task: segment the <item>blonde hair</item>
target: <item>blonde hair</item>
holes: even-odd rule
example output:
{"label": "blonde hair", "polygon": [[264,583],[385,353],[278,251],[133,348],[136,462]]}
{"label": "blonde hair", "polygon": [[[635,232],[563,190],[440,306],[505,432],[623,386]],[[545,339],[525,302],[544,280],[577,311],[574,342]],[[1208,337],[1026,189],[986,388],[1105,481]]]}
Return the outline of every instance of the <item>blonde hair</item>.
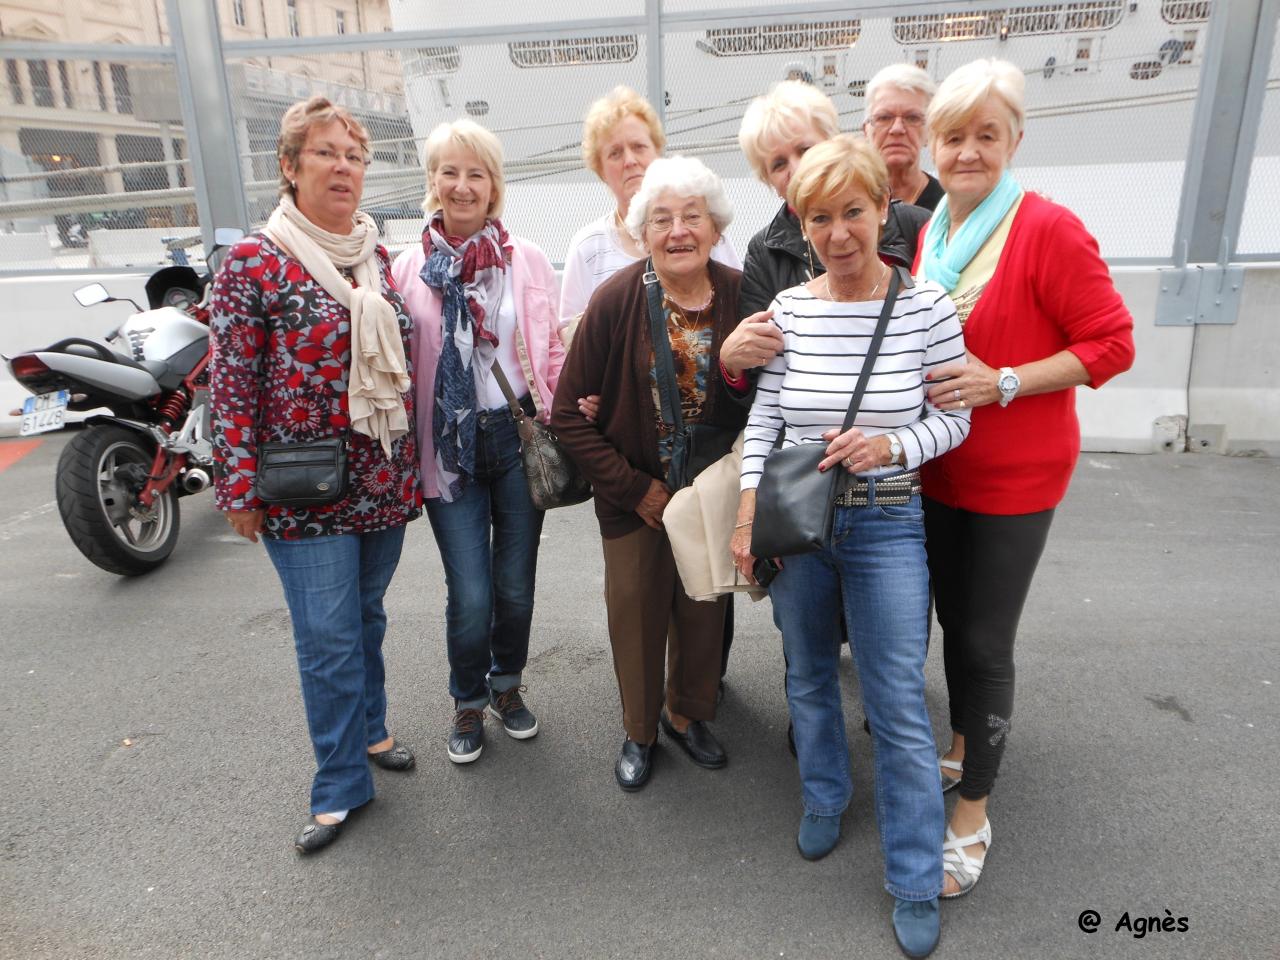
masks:
{"label": "blonde hair", "polygon": [[636,116],[646,124],[656,153],[661,154],[665,146],[666,139],[656,112],[650,103],[631,88],[620,85],[592,104],[584,118],[582,148],[583,163],[602,179],[602,162],[599,154],[604,141],[617,124],[629,116]]}
{"label": "blonde hair", "polygon": [[914,64],[902,63],[894,63],[883,68],[876,73],[866,85],[864,101],[866,117],[870,119],[877,94],[885,88],[892,88],[907,92],[922,94],[928,102],[937,93],[937,85],[925,71]]}
{"label": "blonde hair", "polygon": [[301,152],[311,129],[316,126],[324,126],[336,120],[342,123],[347,131],[358,143],[363,154],[368,157],[370,137],[366,129],[351,113],[321,96],[314,96],[307,100],[294,103],[287,109],[282,118],[277,144],[277,156],[280,167],[279,194],[294,196],[294,189],[284,170],[283,161],[287,160],[296,170],[299,164]]}
{"label": "blonde hair", "polygon": [[994,58],[985,58],[970,62],[956,69],[941,84],[927,111],[926,120],[931,144],[945,134],[964,127],[980,107],[992,96],[997,97],[1007,110],[1011,139],[1017,141],[1023,131],[1025,122],[1025,107],[1024,103],[1025,77],[1021,70],[1010,62]]}
{"label": "blonde hair", "polygon": [[767,183],[767,145],[779,142],[786,142],[800,138],[811,128],[827,139],[839,134],[839,121],[836,109],[830,98],[811,84],[796,80],[784,80],[774,85],[768,93],[754,99],[744,113],[738,136],[739,144],[757,177]]}
{"label": "blonde hair", "polygon": [[492,193],[487,218],[499,218],[502,212],[505,190],[503,171],[503,153],[501,143],[492,132],[468,118],[461,118],[452,122],[442,122],[433,129],[425,142],[426,166],[426,195],[423,202],[423,210],[430,215],[442,205],[432,182],[442,154],[447,145],[458,146],[475,154],[485,168],[492,181]]}
{"label": "blonde hair", "polygon": [[732,206],[724,190],[721,179],[698,159],[684,156],[675,156],[668,158],[657,158],[647,167],[641,186],[630,202],[625,224],[632,236],[640,243],[643,238],[643,232],[652,203],[663,193],[669,191],[682,198],[699,197],[706,202],[709,214],[717,232],[722,234],[733,218]]}
{"label": "blonde hair", "polygon": [[878,207],[884,205],[889,193],[889,176],[887,167],[877,151],[864,137],[851,134],[842,134],[817,145],[805,153],[788,185],[787,201],[796,211],[803,225],[810,205],[819,199],[839,195],[855,185],[864,190]]}

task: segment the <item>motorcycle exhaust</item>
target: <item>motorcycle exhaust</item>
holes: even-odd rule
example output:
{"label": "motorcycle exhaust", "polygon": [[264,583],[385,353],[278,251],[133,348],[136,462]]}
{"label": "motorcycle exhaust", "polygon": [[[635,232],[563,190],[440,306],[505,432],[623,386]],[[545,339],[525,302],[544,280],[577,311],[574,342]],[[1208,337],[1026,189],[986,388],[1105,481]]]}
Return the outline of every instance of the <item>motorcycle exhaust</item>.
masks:
{"label": "motorcycle exhaust", "polygon": [[201,492],[209,487],[211,480],[209,474],[201,468],[192,468],[187,470],[183,477],[182,482],[185,491],[192,494]]}

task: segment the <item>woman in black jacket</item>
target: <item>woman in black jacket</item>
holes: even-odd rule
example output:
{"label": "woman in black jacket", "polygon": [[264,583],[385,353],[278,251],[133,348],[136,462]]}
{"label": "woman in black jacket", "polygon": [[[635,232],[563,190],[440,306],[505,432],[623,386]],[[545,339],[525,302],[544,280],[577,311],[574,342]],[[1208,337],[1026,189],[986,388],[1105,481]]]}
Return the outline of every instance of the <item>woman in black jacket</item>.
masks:
{"label": "woman in black jacket", "polygon": [[[767,94],[754,100],[745,112],[739,134],[739,144],[757,176],[775,190],[784,203],[771,222],[751,238],[744,263],[740,310],[744,317],[767,309],[777,294],[826,271],[802,236],[799,220],[785,201],[787,185],[800,159],[809,148],[840,133],[837,112],[830,98],[812,85],[799,81],[782,81]],[[931,215],[928,210],[893,201],[882,233],[880,249],[881,259],[911,267],[915,257],[918,234]]]}

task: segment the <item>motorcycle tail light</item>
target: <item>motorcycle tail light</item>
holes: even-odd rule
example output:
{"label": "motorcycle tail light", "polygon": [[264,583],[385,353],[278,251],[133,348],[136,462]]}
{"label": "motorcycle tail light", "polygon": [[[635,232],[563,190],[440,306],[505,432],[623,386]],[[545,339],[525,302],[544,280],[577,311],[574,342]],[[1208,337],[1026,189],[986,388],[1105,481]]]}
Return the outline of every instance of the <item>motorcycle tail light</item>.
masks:
{"label": "motorcycle tail light", "polygon": [[37,356],[29,354],[19,356],[12,359],[9,365],[14,378],[21,382],[32,379],[37,379],[46,376],[51,372],[48,366]]}

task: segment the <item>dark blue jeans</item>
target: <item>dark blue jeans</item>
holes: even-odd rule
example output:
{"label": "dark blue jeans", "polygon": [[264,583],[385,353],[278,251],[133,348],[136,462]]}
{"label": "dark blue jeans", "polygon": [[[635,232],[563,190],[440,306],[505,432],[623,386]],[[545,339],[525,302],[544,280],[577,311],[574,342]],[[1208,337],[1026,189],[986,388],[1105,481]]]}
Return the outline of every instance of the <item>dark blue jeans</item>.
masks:
{"label": "dark blue jeans", "polygon": [[941,892],[944,810],[933,736],[925,702],[924,668],[928,627],[928,583],[921,504],[918,496],[906,505],[836,507],[831,538],[822,551],[783,559],[784,566],[769,588],[777,624],[782,633],[787,663],[787,690],[806,812],[828,817],[843,813],[853,790],[838,672],[841,612],[861,682],[864,705],[872,733],[875,805],[885,863],[886,888],[894,897],[916,901],[930,900]]}
{"label": "dark blue jeans", "polygon": [[521,461],[519,438],[511,412],[503,408],[480,413],[477,418],[476,475],[454,502],[429,498],[426,508],[445,570],[447,591],[446,632],[450,673],[449,690],[459,708],[484,708],[491,689],[499,693],[519,685],[527,659],[534,600],[537,555],[544,514],[531,503]]}
{"label": "dark blue jeans", "polygon": [[374,788],[366,755],[368,746],[387,739],[385,673],[381,650],[386,624],[383,596],[399,561],[404,537],[404,525],[375,533],[321,536],[295,540],[264,539],[266,550],[282,582],[291,617],[306,715],[317,764],[311,794],[311,812],[324,813],[358,807],[373,798]]}

